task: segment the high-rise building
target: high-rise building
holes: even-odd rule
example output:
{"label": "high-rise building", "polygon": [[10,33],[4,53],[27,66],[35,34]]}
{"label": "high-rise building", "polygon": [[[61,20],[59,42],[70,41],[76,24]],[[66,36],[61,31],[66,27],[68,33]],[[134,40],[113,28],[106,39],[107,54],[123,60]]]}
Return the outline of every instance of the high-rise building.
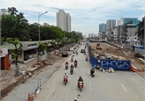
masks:
{"label": "high-rise building", "polygon": [[106,25],[106,30],[112,29],[112,28],[116,26],[116,20],[112,19],[111,20],[107,20]]}
{"label": "high-rise building", "polygon": [[100,25],[99,23],[99,32],[106,32],[106,24],[105,23],[101,23]]}
{"label": "high-rise building", "polygon": [[59,11],[59,12],[56,13],[56,22],[58,27],[59,27],[64,31],[71,32],[71,15],[70,17],[69,13],[65,13],[61,8]]}

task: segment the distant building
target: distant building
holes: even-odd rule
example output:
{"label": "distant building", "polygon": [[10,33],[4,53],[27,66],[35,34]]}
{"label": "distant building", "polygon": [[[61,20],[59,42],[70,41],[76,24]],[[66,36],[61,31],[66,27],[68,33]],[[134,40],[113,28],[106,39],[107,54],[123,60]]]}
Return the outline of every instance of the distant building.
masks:
{"label": "distant building", "polygon": [[49,27],[50,25],[48,23],[44,23],[44,27]]}
{"label": "distant building", "polygon": [[128,43],[128,38],[131,36],[135,36],[136,31],[138,28],[138,24],[141,22],[136,18],[122,18],[116,22],[119,22],[117,23],[118,33],[118,38],[121,38],[119,39],[121,43]]}
{"label": "distant building", "polygon": [[4,15],[2,14],[7,15],[9,14],[8,10],[4,9],[1,9],[0,14],[0,15]]}
{"label": "distant building", "polygon": [[69,13],[65,13],[61,8],[59,11],[59,12],[56,13],[56,22],[57,24],[56,25],[62,29],[62,30],[67,32],[71,32],[71,15],[70,17]]}
{"label": "distant building", "polygon": [[112,19],[113,20],[107,20],[106,25],[106,30],[108,30],[116,26],[116,20]]}
{"label": "distant building", "polygon": [[105,23],[101,23],[100,25],[99,23],[99,32],[106,32],[106,24]]}

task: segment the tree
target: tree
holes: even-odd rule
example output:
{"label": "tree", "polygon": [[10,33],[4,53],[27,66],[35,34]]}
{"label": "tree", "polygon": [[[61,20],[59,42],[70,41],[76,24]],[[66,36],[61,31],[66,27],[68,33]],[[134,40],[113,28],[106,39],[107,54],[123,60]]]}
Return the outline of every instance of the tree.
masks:
{"label": "tree", "polygon": [[9,14],[15,16],[17,15],[15,14],[19,11],[14,7],[9,7],[8,10]]}
{"label": "tree", "polygon": [[47,49],[47,44],[42,44],[44,43],[39,42],[38,49],[38,62],[40,62],[40,53],[43,52],[45,52],[43,51]]}
{"label": "tree", "polygon": [[26,19],[25,18],[23,14],[24,13],[20,13],[16,15],[17,20],[16,27],[16,31],[15,29],[16,33],[16,37],[23,41],[24,40],[29,40],[30,38],[29,34],[28,33],[28,20]]}
{"label": "tree", "polygon": [[2,22],[1,23],[2,27],[1,25],[2,33],[2,38],[3,36],[5,40],[6,38],[9,37],[10,37],[14,39],[15,38],[15,34],[17,19],[12,15],[2,15]]}
{"label": "tree", "polygon": [[53,40],[49,43],[52,45],[54,52],[55,55],[56,53],[55,49],[57,48],[55,40]]}
{"label": "tree", "polygon": [[19,69],[18,62],[22,62],[18,60],[18,56],[21,52],[22,54],[23,48],[21,47],[23,47],[22,43],[17,39],[13,40],[12,38],[8,38],[5,40],[9,43],[13,44],[15,47],[15,49],[12,49],[11,52],[12,58],[15,59],[15,66],[16,64],[15,75],[18,76],[19,74]]}
{"label": "tree", "polygon": [[39,40],[38,33],[38,23],[32,23],[34,24],[30,24],[28,30],[29,36],[30,34],[30,39],[33,41],[38,41]]}
{"label": "tree", "polygon": [[15,7],[10,7],[12,8],[8,8],[8,13],[9,11],[10,15],[2,15],[2,22],[1,20],[2,28],[2,37],[6,38],[8,37],[12,37],[14,41],[15,38],[19,38],[21,40],[29,40],[28,27],[28,20],[26,19],[25,18],[23,14],[24,13],[21,13],[17,14],[18,11],[17,11]]}

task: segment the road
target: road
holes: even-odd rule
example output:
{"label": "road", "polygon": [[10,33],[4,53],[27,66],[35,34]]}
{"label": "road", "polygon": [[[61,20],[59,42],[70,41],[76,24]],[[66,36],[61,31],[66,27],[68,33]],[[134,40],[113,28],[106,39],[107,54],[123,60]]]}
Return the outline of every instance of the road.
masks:
{"label": "road", "polygon": [[[84,48],[84,46],[80,46],[82,47],[79,49],[79,54],[74,56],[74,58],[78,60],[78,67],[74,69],[74,74],[72,75],[71,76],[69,70],[67,70],[67,72],[69,75],[68,80],[69,80],[66,86],[63,83],[63,76],[65,72],[64,64],[63,62],[60,69],[55,72],[52,76],[42,87],[42,89],[35,99],[34,101],[74,101],[74,98],[77,98],[77,101],[145,101],[145,80],[143,79],[142,79],[134,73],[129,71],[115,71],[115,73],[105,73],[101,72],[98,70],[95,71],[95,77],[93,78],[90,76],[89,71],[91,67],[90,63],[85,61],[85,55],[81,53],[80,53],[80,49],[82,48]],[[80,77],[78,76],[82,76],[84,80],[84,87],[82,91],[81,93],[77,87],[77,79]],[[69,61],[69,65],[71,63],[70,61],[70,57],[65,61]]]}

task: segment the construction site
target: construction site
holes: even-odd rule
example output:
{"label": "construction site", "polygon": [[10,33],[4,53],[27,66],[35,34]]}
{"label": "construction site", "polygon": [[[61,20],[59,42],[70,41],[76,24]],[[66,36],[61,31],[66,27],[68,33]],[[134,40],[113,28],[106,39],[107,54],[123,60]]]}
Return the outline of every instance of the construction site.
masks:
{"label": "construction site", "polygon": [[[115,60],[125,60],[130,61],[130,71],[135,72],[137,72],[141,77],[145,78],[145,71],[144,73],[145,68],[145,64],[144,60],[139,57],[141,57],[140,54],[135,54],[129,50],[126,50],[122,47],[121,46],[119,47],[112,44],[109,44],[105,42],[90,42],[91,53],[93,56],[94,57],[98,59],[102,59]],[[97,68],[99,68],[98,66]]]}

